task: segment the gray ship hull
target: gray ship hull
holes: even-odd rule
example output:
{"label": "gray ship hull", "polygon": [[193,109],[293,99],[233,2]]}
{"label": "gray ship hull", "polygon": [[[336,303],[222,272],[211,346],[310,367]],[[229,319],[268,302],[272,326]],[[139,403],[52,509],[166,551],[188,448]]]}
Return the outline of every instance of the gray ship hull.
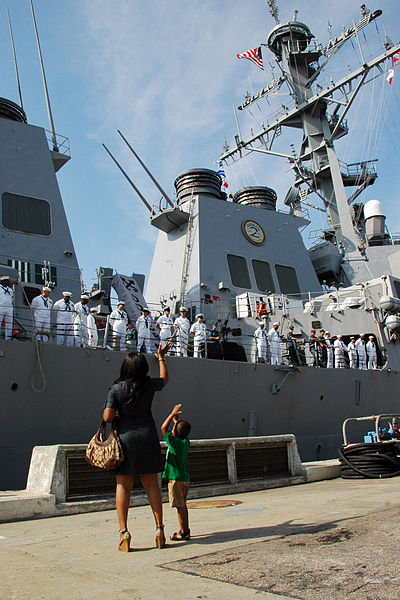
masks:
{"label": "gray ship hull", "polygon": [[[166,389],[155,397],[154,413],[157,428],[175,403],[183,403],[185,418],[193,424],[192,438],[205,438],[246,436],[255,423],[254,435],[292,433],[296,435],[302,461],[337,457],[337,449],[341,442],[341,424],[346,417],[399,412],[397,394],[400,376],[397,372],[324,369],[305,367],[288,375],[277,395],[271,392],[273,384],[280,384],[288,372],[276,370],[270,365],[171,357],[167,359],[171,379]],[[35,392],[31,386],[42,387],[43,381],[37,370],[36,344],[0,340],[0,357],[3,374],[0,383],[2,426],[0,461],[0,489],[20,489],[25,487],[32,446],[62,443],[82,443],[89,440],[99,423],[107,389],[118,375],[123,354],[100,349],[94,351],[50,345],[42,346],[41,361],[47,389],[42,392]],[[152,376],[157,376],[157,360],[148,354]]]}

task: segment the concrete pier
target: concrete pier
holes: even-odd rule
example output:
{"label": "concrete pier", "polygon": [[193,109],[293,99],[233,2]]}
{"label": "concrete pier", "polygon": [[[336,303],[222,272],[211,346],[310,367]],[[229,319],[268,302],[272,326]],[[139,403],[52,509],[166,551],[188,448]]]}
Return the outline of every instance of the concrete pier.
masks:
{"label": "concrete pier", "polygon": [[[148,505],[131,508],[130,521],[134,551],[127,554],[117,551],[118,529],[115,510],[0,524],[0,599],[36,599],[57,600],[66,597],[76,600],[94,600],[103,597],[113,600],[163,600],[171,598],[178,600],[248,600],[252,598],[318,600],[398,600],[400,583],[400,561],[397,550],[399,499],[399,478],[383,480],[347,480],[336,479],[281,488],[193,500],[190,512],[192,540],[186,543],[169,542],[164,550],[154,549],[154,522]],[[177,529],[176,513],[165,504],[165,519],[167,536]]]}

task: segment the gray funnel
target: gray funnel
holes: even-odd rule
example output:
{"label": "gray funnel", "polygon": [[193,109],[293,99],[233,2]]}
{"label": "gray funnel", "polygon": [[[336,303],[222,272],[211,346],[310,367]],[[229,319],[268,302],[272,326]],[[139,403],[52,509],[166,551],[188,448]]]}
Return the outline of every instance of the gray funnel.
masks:
{"label": "gray funnel", "polygon": [[275,211],[276,209],[277,196],[275,191],[268,187],[263,187],[249,187],[243,188],[236,193],[233,198],[234,203]]}
{"label": "gray funnel", "polygon": [[192,194],[196,195],[199,194],[212,196],[221,200],[221,188],[222,180],[218,173],[212,170],[206,169],[192,169],[182,172],[176,179],[174,184],[175,186],[178,200],[178,204],[189,200]]}

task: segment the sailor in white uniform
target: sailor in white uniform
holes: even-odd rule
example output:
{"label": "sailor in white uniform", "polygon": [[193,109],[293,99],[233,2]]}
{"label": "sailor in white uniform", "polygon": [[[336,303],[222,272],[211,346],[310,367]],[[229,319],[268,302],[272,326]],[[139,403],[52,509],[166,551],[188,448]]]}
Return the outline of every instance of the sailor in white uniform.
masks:
{"label": "sailor in white uniform", "polygon": [[53,306],[53,302],[50,298],[51,288],[45,285],[42,289],[42,294],[32,299],[31,306],[33,311],[34,327],[35,335],[37,340],[45,342],[48,342],[50,337],[51,317],[51,310]]}
{"label": "sailor in white uniform", "polygon": [[376,347],[373,336],[369,336],[369,340],[366,345],[366,349],[368,356],[368,369],[376,369],[377,367],[377,354]]}
{"label": "sailor in white uniform", "polygon": [[265,330],[265,326],[264,321],[261,321],[258,328],[254,331],[254,339],[255,337],[257,351],[256,355],[258,359],[261,359],[261,362],[265,362],[267,354],[267,334]]}
{"label": "sailor in white uniform", "polygon": [[128,315],[124,309],[125,308],[125,304],[122,300],[118,300],[117,308],[111,312],[109,320],[110,324],[114,337],[114,346],[115,350],[126,351],[126,333],[129,326],[129,320]]}
{"label": "sailor in white uniform", "polygon": [[14,293],[12,287],[10,287],[9,276],[5,275],[0,277],[0,328],[4,319],[4,332],[5,340],[12,340],[13,311],[13,301]]}
{"label": "sailor in white uniform", "polygon": [[327,353],[327,359],[326,368],[334,368],[334,347],[330,336],[330,332],[326,331],[324,336],[325,340],[325,344]]}
{"label": "sailor in white uniform", "polygon": [[90,309],[89,314],[87,318],[88,342],[88,347],[92,348],[96,348],[98,343],[98,332],[95,317],[98,312],[97,308],[94,307]]}
{"label": "sailor in white uniform", "polygon": [[137,340],[137,351],[141,352],[143,345],[146,352],[150,352],[150,330],[151,320],[148,308],[142,308],[142,315],[138,318],[136,322]]}
{"label": "sailor in white uniform", "polygon": [[325,293],[328,293],[329,291],[329,286],[327,285],[327,281],[325,280],[324,279],[321,286],[321,290]]}
{"label": "sailor in white uniform", "polygon": [[194,337],[194,357],[202,357],[204,351],[207,334],[207,329],[205,323],[203,322],[204,316],[202,313],[196,314],[196,322],[191,325],[190,332]]}
{"label": "sailor in white uniform", "polygon": [[56,344],[59,345],[74,346],[74,341],[73,324],[75,316],[75,306],[71,299],[71,292],[65,291],[63,294],[63,298],[54,303],[53,310],[56,311]]}
{"label": "sailor in white uniform", "polygon": [[75,346],[86,347],[88,346],[88,335],[87,320],[89,313],[89,309],[88,304],[89,296],[86,294],[81,294],[80,298],[80,302],[75,304],[74,334],[75,340]]}
{"label": "sailor in white uniform", "polygon": [[337,291],[337,287],[335,282],[332,282],[329,288],[329,291]]}
{"label": "sailor in white uniform", "polygon": [[171,341],[172,336],[174,331],[173,326],[174,325],[173,320],[170,315],[170,307],[165,307],[162,315],[157,319],[156,326],[160,331],[160,342],[164,345],[166,342]]}
{"label": "sailor in white uniform", "polygon": [[176,350],[177,356],[181,356],[188,357],[188,343],[189,339],[190,323],[186,316],[187,312],[186,307],[182,306],[180,309],[180,316],[175,319],[174,326],[174,331],[175,329],[177,343],[176,344]]}
{"label": "sailor in white uniform", "polygon": [[357,350],[354,337],[351,337],[350,342],[347,347],[348,357],[349,355],[349,367],[352,368],[357,368]]}
{"label": "sailor in white uniform", "polygon": [[346,368],[345,357],[344,352],[348,350],[347,349],[346,346],[342,340],[342,335],[338,335],[337,338],[334,343],[335,363],[335,368]]}
{"label": "sailor in white uniform", "polygon": [[282,360],[281,354],[280,337],[278,330],[279,326],[279,322],[275,322],[272,327],[269,331],[267,337],[270,344],[271,352],[271,365],[280,365]]}
{"label": "sailor in white uniform", "polygon": [[357,350],[358,358],[358,368],[364,370],[368,369],[367,368],[367,357],[364,338],[364,334],[360,334],[359,338],[356,342],[355,345]]}

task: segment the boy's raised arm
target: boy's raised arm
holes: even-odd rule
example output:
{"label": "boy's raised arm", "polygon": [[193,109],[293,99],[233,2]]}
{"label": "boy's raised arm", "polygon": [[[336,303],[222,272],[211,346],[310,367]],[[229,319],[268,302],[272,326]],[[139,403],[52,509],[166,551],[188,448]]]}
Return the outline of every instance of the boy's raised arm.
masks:
{"label": "boy's raised arm", "polygon": [[182,405],[183,404],[177,404],[172,411],[168,416],[162,425],[161,428],[162,435],[165,436],[165,435],[172,420],[176,421],[181,413],[182,412],[180,409]]}

